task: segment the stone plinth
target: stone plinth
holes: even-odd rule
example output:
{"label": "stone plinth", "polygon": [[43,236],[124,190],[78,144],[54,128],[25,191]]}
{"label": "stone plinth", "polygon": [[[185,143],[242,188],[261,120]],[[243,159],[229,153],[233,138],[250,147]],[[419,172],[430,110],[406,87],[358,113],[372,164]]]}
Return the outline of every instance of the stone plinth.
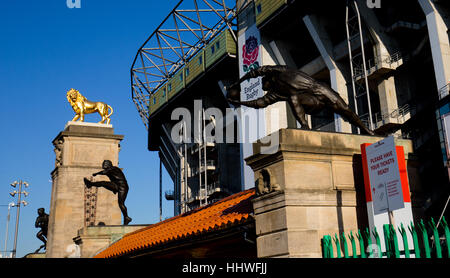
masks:
{"label": "stone plinth", "polygon": [[146,227],[149,225],[129,225],[125,226],[96,226],[84,227],[78,231],[78,236],[72,239],[80,248],[80,258],[91,258],[101,251],[109,246],[113,243],[121,238],[126,234]]}
{"label": "stone plinth", "polygon": [[[68,251],[73,245],[73,240],[80,228],[91,225],[97,225],[100,221],[107,225],[120,225],[122,216],[117,203],[117,196],[103,188],[86,188],[83,181],[83,177],[89,177],[94,173],[100,171],[103,160],[107,159],[112,161],[113,165],[118,165],[119,142],[123,139],[123,135],[115,135],[111,125],[69,122],[53,141],[56,156],[55,167],[51,174],[52,178],[52,188],[49,218],[47,253],[46,257],[51,258],[66,257]],[[104,176],[97,176],[94,180],[109,180]]]}
{"label": "stone plinth", "polygon": [[[257,251],[258,257],[322,257],[320,241],[324,235],[364,228],[368,226],[364,195],[364,185],[361,162],[360,147],[361,143],[373,143],[384,138],[380,137],[290,129],[277,130],[279,143],[274,154],[262,154],[260,140],[253,145],[254,155],[246,159],[247,164],[254,170],[256,178],[263,168],[270,173],[270,183],[279,185],[280,190],[262,195],[254,199],[253,203],[256,223],[257,245]],[[412,151],[412,142],[408,140],[396,140],[396,145],[403,146],[407,162]],[[408,164],[410,188],[415,188],[416,176],[417,171]]]}
{"label": "stone plinth", "polygon": [[46,253],[31,253],[26,255],[25,254],[24,258],[34,258],[41,259],[46,258]]}

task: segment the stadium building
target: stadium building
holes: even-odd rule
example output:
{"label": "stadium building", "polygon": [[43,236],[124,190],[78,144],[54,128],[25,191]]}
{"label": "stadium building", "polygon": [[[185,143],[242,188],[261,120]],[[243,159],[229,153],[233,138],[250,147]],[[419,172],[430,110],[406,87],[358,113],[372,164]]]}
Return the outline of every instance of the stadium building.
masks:
{"label": "stadium building", "polygon": [[[206,115],[209,107],[218,108],[225,115],[226,109],[231,107],[226,100],[224,86],[239,80],[242,61],[238,55],[243,55],[239,39],[244,40],[256,33],[261,65],[283,65],[301,70],[335,89],[372,130],[387,124],[402,124],[402,128],[394,136],[412,139],[420,162],[420,176],[426,185],[424,205],[432,215],[443,207],[448,195],[447,151],[443,118],[448,111],[447,107],[450,75],[450,54],[448,38],[449,4],[445,1],[373,1],[294,1],[290,0],[224,1],[186,1],[181,1],[139,49],[131,69],[132,95],[141,117],[148,130],[148,150],[157,151],[174,184],[174,192],[166,192],[166,199],[174,201],[174,210],[176,215],[215,201],[226,196],[254,186],[253,172],[245,165],[244,158],[251,155],[251,144],[239,142],[239,115],[219,126],[213,115]],[[257,119],[263,133],[257,135],[256,139],[282,128],[299,128],[287,103],[276,103],[264,109]],[[336,115],[325,112],[308,118],[312,130],[352,133],[359,131]],[[186,108],[192,116],[190,128],[179,128],[181,137],[194,139],[179,143],[171,139],[172,131],[181,118],[172,116],[176,108]],[[220,143],[203,140],[208,125],[222,127],[224,134],[228,130],[226,124],[231,125],[233,143]],[[278,123],[272,123],[275,110]]]}

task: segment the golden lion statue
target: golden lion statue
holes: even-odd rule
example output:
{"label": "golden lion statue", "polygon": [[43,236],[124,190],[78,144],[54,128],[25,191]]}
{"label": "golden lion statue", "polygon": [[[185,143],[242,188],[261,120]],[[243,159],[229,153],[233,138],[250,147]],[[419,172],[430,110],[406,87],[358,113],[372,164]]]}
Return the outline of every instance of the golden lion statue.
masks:
{"label": "golden lion statue", "polygon": [[[102,118],[99,123],[103,123],[110,124],[110,116],[112,115],[113,111],[112,107],[103,102],[92,102],[86,99],[79,91],[72,88],[67,93],[67,99],[76,114],[72,121],[76,121],[79,119],[80,122],[84,122],[84,115],[87,114],[98,112]],[[108,115],[108,110],[112,111]]]}

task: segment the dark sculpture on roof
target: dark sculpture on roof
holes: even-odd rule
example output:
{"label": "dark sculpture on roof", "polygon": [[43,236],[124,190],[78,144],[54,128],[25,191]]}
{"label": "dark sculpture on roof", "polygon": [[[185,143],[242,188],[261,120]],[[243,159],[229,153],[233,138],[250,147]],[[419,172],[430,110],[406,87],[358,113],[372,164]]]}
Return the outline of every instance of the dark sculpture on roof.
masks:
{"label": "dark sculpture on roof", "polygon": [[41,240],[44,244],[39,247],[40,248],[35,251],[35,253],[38,253],[42,248],[46,249],[48,227],[49,215],[46,213],[44,208],[40,208],[36,211],[38,212],[38,217],[36,218],[35,225],[36,228],[41,228],[41,229],[36,235],[37,238]]}
{"label": "dark sculpture on roof", "polygon": [[[227,88],[227,97],[229,102],[233,104],[242,105],[254,108],[263,108],[279,101],[287,101],[292,109],[293,113],[297,120],[301,124],[301,128],[309,130],[310,128],[306,119],[305,114],[314,114],[319,112],[323,109],[328,109],[335,113],[340,115],[356,127],[360,128],[361,132],[371,135],[375,134],[373,131],[366,127],[359,117],[350,109],[345,101],[341,98],[339,94],[327,85],[317,81],[305,73],[299,70],[290,69],[285,66],[263,66],[247,73],[237,82]],[[248,79],[253,78],[263,76],[262,80],[263,90],[268,91],[265,95],[255,100],[247,101],[240,101],[240,83]]]}
{"label": "dark sculpture on roof", "polygon": [[98,187],[103,187],[108,190],[113,192],[114,194],[118,194],[118,204],[123,216],[123,221],[124,225],[128,225],[132,218],[128,217],[127,209],[125,205],[125,201],[129,189],[127,181],[121,169],[115,166],[113,166],[111,160],[104,160],[102,164],[103,170],[93,174],[93,176],[100,175],[104,175],[108,177],[111,181],[103,181],[93,182],[86,178],[84,180],[85,185],[89,188],[93,186]]}

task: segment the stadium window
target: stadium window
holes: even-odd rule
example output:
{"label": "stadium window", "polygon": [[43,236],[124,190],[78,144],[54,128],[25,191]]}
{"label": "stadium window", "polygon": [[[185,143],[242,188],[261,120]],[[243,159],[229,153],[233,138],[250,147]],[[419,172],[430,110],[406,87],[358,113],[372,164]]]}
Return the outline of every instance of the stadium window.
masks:
{"label": "stadium window", "polygon": [[184,74],[180,73],[179,78],[182,83],[183,80],[183,75]]}
{"label": "stadium window", "polygon": [[220,49],[220,41],[216,42],[216,45],[217,49]]}
{"label": "stadium window", "polygon": [[[188,67],[187,69],[186,67],[186,72],[185,70],[186,76],[188,76],[190,72]],[[181,75],[180,74],[180,76],[181,76]],[[181,78],[181,80],[182,80],[182,79]]]}
{"label": "stadium window", "polygon": [[172,89],[171,83],[169,84],[168,85],[168,90],[171,91]]}
{"label": "stadium window", "polygon": [[214,44],[212,47],[211,45],[211,53],[214,54],[215,50]]}
{"label": "stadium window", "polygon": [[202,56],[200,56],[198,60],[198,64],[201,65],[202,65]]}

